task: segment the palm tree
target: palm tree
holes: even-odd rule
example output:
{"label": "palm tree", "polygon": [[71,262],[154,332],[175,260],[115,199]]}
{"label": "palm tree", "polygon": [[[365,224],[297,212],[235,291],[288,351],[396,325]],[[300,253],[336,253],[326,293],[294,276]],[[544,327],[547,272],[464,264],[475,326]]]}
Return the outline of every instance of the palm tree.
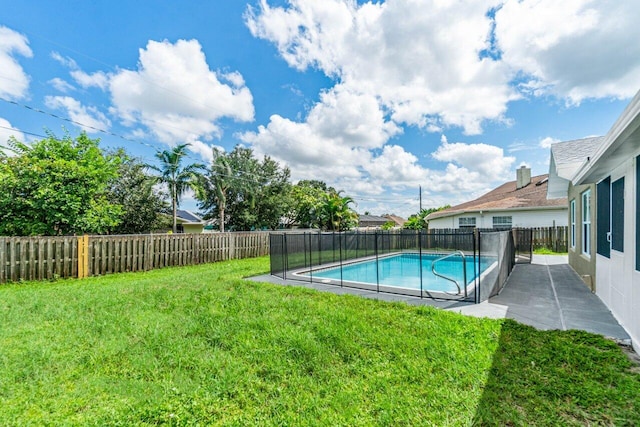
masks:
{"label": "palm tree", "polygon": [[201,175],[198,180],[198,186],[197,197],[200,201],[200,209],[210,209],[217,206],[219,221],[219,232],[225,232],[225,211],[227,203],[227,193],[234,183],[230,158],[224,153],[215,148],[213,150],[213,159],[211,165],[206,171],[206,175]]}
{"label": "palm tree", "polygon": [[181,198],[188,188],[193,187],[198,171],[204,167],[200,164],[192,164],[182,167],[182,161],[187,153],[187,147],[191,144],[180,144],[170,150],[157,151],[155,155],[160,162],[160,166],[150,165],[146,165],[151,169],[155,170],[161,174],[158,178],[159,182],[165,183],[168,187],[172,205],[173,225],[173,233],[177,233],[177,209]]}
{"label": "palm tree", "polygon": [[320,215],[324,228],[334,231],[342,231],[351,228],[354,224],[357,218],[357,214],[350,208],[350,204],[355,204],[354,200],[348,196],[341,196],[342,191],[338,192],[333,192],[325,193],[320,208]]}

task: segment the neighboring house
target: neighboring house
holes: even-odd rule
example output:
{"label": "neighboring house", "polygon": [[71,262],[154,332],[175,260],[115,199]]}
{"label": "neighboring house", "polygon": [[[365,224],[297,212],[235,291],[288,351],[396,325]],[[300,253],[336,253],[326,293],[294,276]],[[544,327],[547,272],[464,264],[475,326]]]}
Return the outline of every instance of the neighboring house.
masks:
{"label": "neighboring house", "polygon": [[571,180],[577,171],[593,154],[604,141],[604,137],[592,137],[582,139],[555,143],[551,147],[551,154],[549,171],[548,198],[553,199],[557,198],[568,199],[569,206],[568,213],[569,232],[568,239],[568,255],[569,263],[582,278],[593,292],[596,288],[595,278],[596,262],[594,255],[596,249],[595,227],[590,226],[596,222],[595,196],[596,192],[595,184],[575,185]]}
{"label": "neighboring house", "polygon": [[567,198],[547,199],[548,175],[543,175],[531,177],[531,169],[523,166],[516,171],[516,180],[508,182],[476,199],[447,209],[431,213],[426,218],[430,229],[486,228],[499,229],[562,226],[568,226],[567,205]]}
{"label": "neighboring house", "polygon": [[630,335],[636,351],[640,351],[640,216],[638,207],[640,207],[640,93],[639,91],[608,132],[592,155],[587,157],[571,178],[573,185],[595,185],[595,194],[591,195],[592,206],[595,200],[595,221],[588,225],[595,233],[596,248],[595,257],[596,293]]}
{"label": "neighboring house", "polygon": [[177,210],[177,215],[178,233],[202,233],[205,225],[205,221],[200,217],[190,211],[184,210]]}
{"label": "neighboring house", "polygon": [[390,220],[385,217],[369,215],[359,215],[358,224],[358,228],[380,228]]}
{"label": "neighboring house", "polygon": [[391,215],[387,214],[389,215],[383,215],[383,218],[385,218],[389,221],[395,223],[394,227],[402,228],[404,225],[406,221],[404,218],[395,215]]}

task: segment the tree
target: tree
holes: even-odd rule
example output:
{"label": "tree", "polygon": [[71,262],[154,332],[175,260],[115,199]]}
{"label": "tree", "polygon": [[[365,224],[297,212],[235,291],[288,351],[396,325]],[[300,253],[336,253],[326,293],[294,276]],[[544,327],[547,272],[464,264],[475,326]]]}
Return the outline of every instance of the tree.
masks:
{"label": "tree", "polygon": [[187,147],[191,144],[180,144],[170,150],[157,151],[155,155],[160,162],[160,166],[150,165],[146,165],[150,168],[160,173],[158,181],[166,184],[168,188],[172,208],[173,228],[173,232],[177,233],[177,209],[181,198],[188,189],[194,187],[196,182],[199,171],[204,167],[200,164],[190,164],[183,167],[182,162],[187,153]]}
{"label": "tree", "polygon": [[91,139],[83,132],[73,140],[68,134],[58,139],[53,133],[47,132],[47,138],[37,141],[30,145],[11,139],[9,145],[15,156],[0,156],[0,235],[61,235],[104,232],[118,224],[122,213],[121,207],[110,202],[106,197],[108,182],[116,177],[120,159],[116,156],[105,155],[99,147],[99,139]]}
{"label": "tree", "polygon": [[357,225],[358,217],[357,213],[348,206],[351,204],[355,204],[354,200],[348,196],[341,196],[342,191],[337,192],[333,191],[324,194],[322,203],[319,207],[317,215],[321,228],[333,231],[345,231]]}
{"label": "tree", "polygon": [[279,164],[266,155],[261,162],[255,158],[251,149],[236,146],[233,151],[226,153],[214,149],[214,158],[211,165],[199,181],[198,190],[196,194],[199,201],[199,208],[205,212],[205,218],[218,218],[221,232],[225,230],[225,223],[235,230],[244,230],[268,228],[276,229],[289,204],[289,181],[290,171],[286,168],[281,168]]}
{"label": "tree", "polygon": [[324,182],[316,180],[301,180],[296,185],[292,186],[290,194],[290,203],[288,207],[288,211],[285,215],[304,228],[313,228],[320,227],[317,216],[325,194],[329,192],[335,192],[335,189],[328,187]]}
{"label": "tree", "polygon": [[196,196],[199,201],[199,208],[205,212],[205,218],[218,218],[220,231],[224,231],[227,223],[231,229],[242,230],[269,228],[273,229],[277,228],[289,202],[289,180],[290,172],[288,168],[281,168],[277,162],[267,156],[261,161],[255,158],[251,149],[236,146],[233,151],[226,153],[214,149],[214,157],[211,165],[200,179]]}
{"label": "tree", "polygon": [[213,157],[211,165],[198,177],[196,193],[196,197],[199,201],[199,208],[211,213],[217,211],[220,232],[225,232],[225,213],[227,201],[227,193],[235,181],[229,159],[225,153],[216,148],[213,148]]}
{"label": "tree", "polygon": [[290,177],[290,171],[287,167],[281,168],[279,164],[266,155],[258,166],[258,170],[255,177],[259,184],[254,189],[253,210],[256,214],[256,219],[250,228],[256,229],[276,229],[280,225],[288,207],[291,190]]}
{"label": "tree", "polygon": [[109,232],[115,234],[125,234],[146,233],[156,229],[168,228],[170,225],[167,216],[160,214],[169,212],[169,205],[165,202],[167,195],[156,188],[157,178],[146,173],[147,166],[138,159],[130,157],[122,149],[113,153],[120,158],[120,164],[118,170],[118,176],[109,181],[107,191],[107,198],[111,203],[122,206],[122,212],[120,224],[110,228]]}
{"label": "tree", "polygon": [[451,206],[447,204],[447,205],[441,207],[433,208],[423,209],[417,214],[412,215],[408,218],[403,227],[404,229],[408,229],[419,230],[428,228],[426,217],[431,213],[450,208]]}

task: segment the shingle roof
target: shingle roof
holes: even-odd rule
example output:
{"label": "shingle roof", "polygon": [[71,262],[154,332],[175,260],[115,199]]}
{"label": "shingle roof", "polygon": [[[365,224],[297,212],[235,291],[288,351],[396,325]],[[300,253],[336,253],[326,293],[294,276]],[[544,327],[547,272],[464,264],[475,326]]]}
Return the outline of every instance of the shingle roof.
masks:
{"label": "shingle roof", "polygon": [[394,215],[384,215],[384,218],[386,218],[391,221],[395,222],[397,226],[402,226],[404,225],[406,221],[404,218]]}
{"label": "shingle roof", "polygon": [[377,224],[382,225],[389,221],[388,219],[383,217],[371,215],[359,215],[359,217],[358,222],[360,226],[362,226],[366,224],[372,225],[376,225]]}
{"label": "shingle roof", "polygon": [[551,145],[551,151],[557,166],[558,165],[576,162],[583,162],[594,153],[597,148],[601,145],[604,138],[603,136],[599,136],[555,143]]}
{"label": "shingle roof", "polygon": [[444,210],[435,212],[427,216],[426,220],[437,218],[468,212],[473,212],[483,210],[500,210],[549,207],[562,207],[567,205],[567,198],[551,199],[547,199],[548,174],[532,177],[530,184],[519,189],[516,188],[516,181],[511,181],[504,184],[474,200],[460,204]]}
{"label": "shingle roof", "polygon": [[177,217],[178,217],[188,222],[199,223],[203,222],[203,219],[189,211],[185,210],[177,210]]}

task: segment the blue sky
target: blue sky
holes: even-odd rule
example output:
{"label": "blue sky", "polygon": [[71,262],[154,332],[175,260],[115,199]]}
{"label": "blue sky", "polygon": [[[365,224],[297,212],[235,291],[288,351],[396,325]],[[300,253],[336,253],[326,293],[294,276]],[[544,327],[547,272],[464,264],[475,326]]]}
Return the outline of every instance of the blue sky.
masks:
{"label": "blue sky", "polygon": [[[640,2],[604,0],[440,1],[425,0],[374,2],[331,0],[173,2],[169,1],[0,1],[0,145],[11,135],[28,142],[50,130],[59,135],[66,129],[74,136],[84,128],[91,137],[99,137],[104,148],[121,147],[151,163],[155,151],[183,142],[192,143],[191,161],[207,161],[214,146],[229,150],[239,143],[291,167],[293,179],[321,179],[355,198],[358,212],[410,214],[418,211],[418,186],[423,187],[423,208],[460,203],[515,177],[515,169],[525,163],[535,175],[548,173],[549,143],[605,134],[640,86],[640,27],[635,22],[640,13]],[[193,198],[188,194],[182,205],[195,210]]]}

